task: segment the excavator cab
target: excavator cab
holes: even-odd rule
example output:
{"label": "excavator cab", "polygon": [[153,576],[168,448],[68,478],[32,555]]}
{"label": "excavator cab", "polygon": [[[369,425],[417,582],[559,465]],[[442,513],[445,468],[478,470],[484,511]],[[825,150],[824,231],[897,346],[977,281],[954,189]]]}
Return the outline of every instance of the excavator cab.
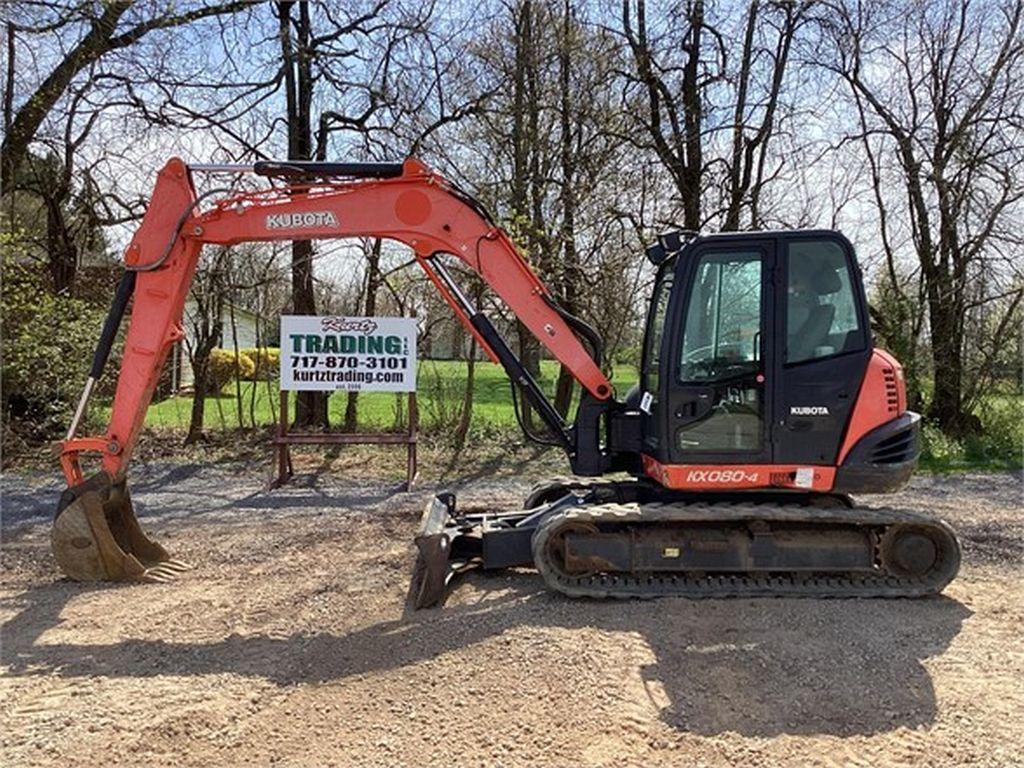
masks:
{"label": "excavator cab", "polygon": [[[642,371],[642,391],[650,395],[644,432],[646,453],[667,464],[700,463],[732,464],[785,462],[789,458],[776,440],[785,431],[800,430],[804,438],[823,439],[816,459],[832,461],[852,400],[849,388],[859,383],[870,354],[863,298],[848,275],[854,264],[847,262],[841,237],[835,233],[786,233],[774,237],[735,235],[705,237],[660,266],[648,327]],[[796,386],[819,417],[789,419],[786,394]],[[822,377],[847,386],[834,392]],[[788,365],[790,387],[778,386]],[[844,370],[836,374],[837,361]]]}
{"label": "excavator cab", "polygon": [[[640,404],[643,413],[643,452],[650,462],[666,467],[710,464],[724,471],[737,468],[717,485],[733,485],[729,479],[750,467],[775,466],[780,477],[785,466],[836,467],[836,476],[827,488],[823,482],[806,486],[815,490],[847,493],[892,490],[904,484],[916,466],[919,450],[919,417],[906,411],[901,369],[887,354],[874,350],[861,274],[851,243],[837,231],[814,231],[735,233],[695,237],[660,261],[647,322],[641,371]],[[859,457],[869,454],[868,444],[886,443],[885,461],[870,467],[870,482],[863,483],[864,467],[842,464],[857,441]],[[871,416],[885,429],[863,443],[867,406],[884,405]],[[688,488],[714,488],[714,474],[694,475]],[[869,376],[873,365],[882,376]]]}

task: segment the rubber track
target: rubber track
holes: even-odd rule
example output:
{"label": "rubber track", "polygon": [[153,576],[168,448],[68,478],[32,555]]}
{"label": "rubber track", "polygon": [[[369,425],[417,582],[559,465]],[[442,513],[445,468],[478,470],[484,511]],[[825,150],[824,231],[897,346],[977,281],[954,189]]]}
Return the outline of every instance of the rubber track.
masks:
{"label": "rubber track", "polygon": [[[887,508],[810,508],[793,505],[751,504],[652,503],[648,504],[607,504],[578,507],[549,519],[539,528],[533,539],[534,562],[549,588],[573,597],[616,598],[650,598],[673,595],[697,598],[765,596],[794,597],[919,597],[939,593],[956,575],[960,561],[960,546],[952,529],[939,519],[906,511]],[[638,576],[622,573],[597,574],[577,577],[565,574],[546,559],[547,541],[563,524],[572,522],[621,525],[671,522],[719,524],[723,522],[757,520],[869,526],[879,530],[879,541],[890,526],[905,524],[929,527],[943,539],[938,566],[928,576],[907,577],[884,573],[844,572],[794,572],[706,573],[690,576],[683,573],[648,573]]]}

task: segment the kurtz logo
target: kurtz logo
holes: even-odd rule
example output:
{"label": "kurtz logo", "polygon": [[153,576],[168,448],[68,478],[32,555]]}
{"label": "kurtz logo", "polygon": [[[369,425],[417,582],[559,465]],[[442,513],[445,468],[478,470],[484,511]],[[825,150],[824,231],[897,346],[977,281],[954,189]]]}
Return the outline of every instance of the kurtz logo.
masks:
{"label": "kurtz logo", "polygon": [[272,214],[266,215],[266,229],[288,229],[313,228],[331,226],[337,226],[338,222],[332,211],[314,211],[305,213],[292,213]]}
{"label": "kurtz logo", "polygon": [[790,414],[798,416],[826,416],[830,415],[829,409],[824,406],[792,406],[790,409]]}
{"label": "kurtz logo", "polygon": [[324,332],[330,331],[335,333],[358,332],[367,335],[373,333],[378,327],[376,322],[370,318],[354,319],[342,317],[323,317],[321,320],[321,325]]}

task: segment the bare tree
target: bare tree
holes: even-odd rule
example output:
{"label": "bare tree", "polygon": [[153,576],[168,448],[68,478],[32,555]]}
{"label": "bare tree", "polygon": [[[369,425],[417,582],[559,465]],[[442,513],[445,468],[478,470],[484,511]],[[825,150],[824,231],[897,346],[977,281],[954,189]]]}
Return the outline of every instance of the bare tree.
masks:
{"label": "bare tree", "polygon": [[[312,64],[315,53],[309,3],[277,2],[281,51],[286,98],[288,158],[294,160],[313,160],[313,145],[312,110],[314,83]],[[313,243],[308,240],[292,242],[292,311],[296,314],[316,314],[316,307],[313,274]],[[302,426],[328,426],[328,395],[322,392],[300,391],[296,398],[295,424]],[[297,4],[299,14],[293,18],[292,11]]]}
{"label": "bare tree", "polygon": [[[682,40],[675,42],[686,58],[681,67],[674,62],[662,63],[657,59],[648,30],[646,6],[643,0],[637,1],[635,30],[630,0],[624,0],[622,7],[622,29],[631,50],[635,68],[635,77],[645,93],[646,108],[640,113],[648,139],[640,144],[654,151],[675,183],[682,207],[684,228],[699,230],[702,224],[701,203],[704,162],[702,83],[700,77],[700,62],[705,29],[703,0],[689,0],[685,5],[682,21],[685,29]],[[682,72],[678,85],[669,80],[670,74]]]}
{"label": "bare tree", "polygon": [[[377,311],[377,301],[380,288],[383,281],[380,267],[382,243],[381,238],[375,238],[366,250],[367,258],[365,273],[365,287],[362,293],[363,303],[361,314],[365,316],[374,316]],[[358,411],[358,391],[349,391],[347,395],[344,422],[344,430],[348,432],[355,432],[357,427]]]}
{"label": "bare tree", "polygon": [[[908,297],[893,268],[893,219],[906,221],[927,309],[934,387],[928,414],[949,434],[960,435],[978,430],[980,423],[968,411],[985,379],[986,359],[977,357],[977,341],[969,332],[972,310],[1002,297],[1012,298],[991,326],[998,333],[1019,306],[1021,289],[1011,281],[1021,272],[1019,218],[1024,182],[1019,172],[1024,153],[1024,35],[1021,30],[1024,4],[1018,0],[1001,4],[933,1],[910,4],[883,1],[858,5],[841,3],[831,7],[822,22],[832,45],[832,57],[825,65],[845,82],[860,117],[860,143],[868,162],[894,289]],[[886,193],[892,184],[902,188],[903,200]]]}
{"label": "bare tree", "polygon": [[[576,247],[576,156],[574,151],[573,120],[573,99],[572,78],[574,47],[574,29],[571,0],[563,0],[561,31],[558,44],[559,130],[559,154],[561,178],[561,220],[560,239],[562,247],[561,282],[563,303],[569,312],[576,312],[577,296],[581,278]],[[564,416],[568,411],[573,391],[573,377],[565,365],[560,367],[554,400],[555,408]]]}
{"label": "bare tree", "polygon": [[222,321],[227,292],[226,287],[228,278],[229,254],[227,248],[217,248],[197,272],[190,291],[192,302],[191,311],[186,313],[185,320],[188,324],[191,332],[186,335],[186,347],[193,373],[193,395],[189,426],[185,439],[185,445],[204,439],[205,403],[210,384],[209,363],[211,352],[221,344],[223,335]]}
{"label": "bare tree", "polygon": [[[659,30],[651,30],[643,0],[622,3],[622,31],[631,53],[632,66],[623,71],[628,96],[639,90],[630,105],[638,127],[622,137],[656,156],[674,182],[685,228],[698,231],[709,221],[717,222],[721,230],[735,230],[743,226],[760,227],[763,219],[761,205],[764,188],[772,181],[780,165],[769,149],[780,128],[780,120],[788,110],[786,82],[794,40],[806,20],[810,2],[751,2],[742,21],[721,10],[711,19],[702,0],[687,0],[679,17],[661,17]],[[742,40],[733,64],[733,37]]]}
{"label": "bare tree", "polygon": [[[109,53],[131,46],[153,31],[182,26],[210,16],[233,13],[251,5],[245,0],[220,3],[203,3],[183,11],[178,4],[154,3],[137,3],[130,0],[111,0],[101,4],[70,2],[31,4],[41,18],[8,22],[8,79],[5,98],[5,124],[9,126],[0,148],[0,190],[6,190],[13,179],[17,164],[22,160],[48,114],[66,93],[77,75]],[[15,40],[19,34],[40,35],[65,35],[72,41],[66,52],[16,109],[13,104]]]}

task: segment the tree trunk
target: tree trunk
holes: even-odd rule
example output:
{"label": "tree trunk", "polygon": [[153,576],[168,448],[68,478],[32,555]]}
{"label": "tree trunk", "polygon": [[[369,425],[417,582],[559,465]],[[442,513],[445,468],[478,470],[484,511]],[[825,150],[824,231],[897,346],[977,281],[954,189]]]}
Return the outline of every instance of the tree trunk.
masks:
{"label": "tree trunk", "polygon": [[187,446],[204,439],[205,407],[205,402],[209,389],[209,381],[208,368],[210,354],[217,344],[219,338],[214,334],[196,340],[197,345],[190,358],[193,374],[193,396],[189,427],[184,442]]}
{"label": "tree trunk", "polygon": [[701,211],[701,185],[703,174],[702,137],[703,107],[701,101],[701,88],[699,80],[699,67],[704,9],[703,0],[694,0],[687,11],[690,28],[690,39],[687,47],[688,56],[684,70],[683,87],[683,102],[685,114],[686,158],[683,175],[684,185],[681,191],[684,214],[684,227],[698,232],[702,226]]}
{"label": "tree trunk", "polygon": [[[513,121],[512,130],[513,148],[512,207],[514,231],[521,246],[532,243],[532,234],[524,225],[532,220],[528,197],[530,185],[531,150],[536,151],[530,144],[536,137],[531,135],[531,114],[536,112],[536,105],[529,105],[529,75],[532,59],[532,44],[533,7],[530,0],[526,0],[519,7],[516,22],[515,51],[515,70],[513,90]],[[525,325],[517,318],[516,326],[520,358],[525,368],[534,376],[538,375],[540,355],[537,340]],[[533,425],[532,409],[523,397],[519,399],[524,424],[531,429]]]}
{"label": "tree trunk", "polygon": [[[308,3],[298,3],[299,17],[295,24],[297,40],[293,46],[291,12],[294,2],[278,2],[279,28],[285,71],[284,81],[286,95],[289,159],[308,160],[312,158],[312,125],[311,116],[313,85],[310,50],[311,25]],[[297,241],[292,243],[292,310],[297,315],[316,315],[313,261],[314,246],[311,241]],[[324,392],[297,392],[295,422],[296,427],[328,427],[328,395]]]}
{"label": "tree trunk", "polygon": [[190,444],[204,438],[205,399],[209,391],[209,361],[211,352],[220,343],[223,296],[220,274],[224,252],[219,250],[215,255],[208,269],[198,275],[193,282],[191,294],[195,303],[195,313],[192,320],[192,338],[195,346],[187,351],[193,372],[193,400],[188,431],[184,443]]}
{"label": "tree trunk", "polygon": [[731,159],[728,171],[729,193],[728,205],[722,226],[722,231],[737,231],[739,227],[744,194],[746,190],[742,182],[743,176],[742,166],[744,145],[744,126],[746,115],[747,96],[753,50],[754,32],[756,27],[759,4],[756,0],[750,2],[741,60],[734,111],[731,144]]}
{"label": "tree trunk", "polygon": [[[379,266],[381,253],[382,239],[376,238],[368,256],[367,273],[367,282],[364,309],[364,316],[374,316],[376,312],[377,296],[381,281],[381,276]],[[346,407],[343,428],[345,432],[356,432],[358,417],[358,391],[350,391],[347,395]]]}
{"label": "tree trunk", "polygon": [[[571,314],[576,312],[577,283],[580,279],[575,241],[575,216],[576,210],[575,185],[575,156],[573,151],[571,75],[572,67],[572,33],[570,0],[565,0],[563,7],[563,26],[559,49],[560,115],[560,145],[562,225],[561,238],[563,250],[563,263],[560,271],[562,303]],[[554,399],[554,407],[564,417],[568,414],[574,387],[574,379],[569,369],[561,364]]]}
{"label": "tree trunk", "polygon": [[48,265],[55,295],[70,296],[73,289],[78,265],[78,250],[66,227],[60,207],[64,201],[63,196],[55,198],[46,200],[47,217],[46,228],[46,238],[48,254]]}
{"label": "tree trunk", "polygon": [[15,24],[9,20],[7,24],[7,63],[3,107],[5,136],[10,136],[13,118],[13,99],[15,75],[16,70],[15,63],[16,46]]}
{"label": "tree trunk", "polygon": [[929,418],[935,421],[943,432],[954,437],[962,437],[975,433],[980,425],[975,417],[965,412],[963,405],[963,361],[961,340],[963,333],[960,313],[955,303],[946,299],[937,291],[929,291],[929,319],[931,327],[931,346],[934,375],[934,391],[928,411]]}
{"label": "tree trunk", "polygon": [[470,426],[473,408],[475,369],[477,346],[476,338],[470,333],[470,343],[467,358],[467,374],[462,405],[459,420],[454,433],[454,443],[457,450],[464,447]]}
{"label": "tree trunk", "polygon": [[[298,315],[314,315],[316,312],[312,264],[313,250],[311,241],[299,241],[292,244],[292,278],[293,312]],[[296,408],[294,425],[298,427],[321,427],[326,428],[328,424],[328,392],[301,391],[296,393]]]}
{"label": "tree trunk", "polygon": [[189,427],[184,441],[185,445],[193,444],[203,439],[205,403],[208,387],[207,364],[208,356],[202,360],[196,359],[192,361],[193,375],[193,395]]}
{"label": "tree trunk", "polygon": [[[236,363],[234,376],[235,382],[235,395],[238,425],[239,429],[244,428],[243,406],[243,402],[241,386],[241,366]],[[233,295],[229,303],[229,315],[231,327],[233,352],[237,361],[240,357],[240,353],[238,341],[237,322]]]}

